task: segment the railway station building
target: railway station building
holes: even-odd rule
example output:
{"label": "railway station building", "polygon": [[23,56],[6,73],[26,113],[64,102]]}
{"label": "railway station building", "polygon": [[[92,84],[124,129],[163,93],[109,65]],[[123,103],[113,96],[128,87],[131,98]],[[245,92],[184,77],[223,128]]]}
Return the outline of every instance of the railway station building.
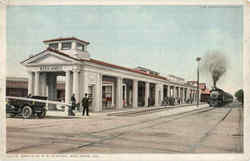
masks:
{"label": "railway station building", "polygon": [[[197,90],[196,86],[192,85],[177,77],[170,75],[167,77],[162,76],[157,72],[143,67],[129,68],[105,62],[91,58],[87,48],[90,43],[71,36],[70,38],[60,38],[42,41],[47,46],[46,49],[37,54],[33,55],[20,63],[26,67],[28,74],[28,93],[34,95],[47,96],[49,100],[56,100],[63,95],[65,103],[70,104],[70,99],[73,93],[75,94],[76,102],[79,103],[86,92],[92,100],[90,108],[91,111],[96,112],[102,111],[108,108],[113,109],[120,109],[128,107],[134,108],[146,106],[160,106],[164,97],[172,97],[179,98],[183,104],[188,99],[193,99],[195,102],[197,98]],[[59,96],[58,91],[58,80],[62,79],[64,87],[64,93]]]}

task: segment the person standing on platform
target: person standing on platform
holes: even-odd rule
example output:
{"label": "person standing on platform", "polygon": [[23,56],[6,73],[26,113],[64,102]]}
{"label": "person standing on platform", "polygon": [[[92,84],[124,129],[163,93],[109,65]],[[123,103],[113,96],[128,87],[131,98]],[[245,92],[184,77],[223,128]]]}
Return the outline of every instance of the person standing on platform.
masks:
{"label": "person standing on platform", "polygon": [[70,110],[70,115],[73,115],[74,117],[75,113],[74,115],[73,110],[75,110],[76,104],[75,94],[74,93],[71,97],[71,100],[72,106]]}
{"label": "person standing on platform", "polygon": [[88,95],[86,92],[85,95],[82,100],[82,104],[83,108],[82,116],[84,116],[86,110],[86,115],[89,116],[89,112],[88,114],[89,110],[89,98],[87,97]]}

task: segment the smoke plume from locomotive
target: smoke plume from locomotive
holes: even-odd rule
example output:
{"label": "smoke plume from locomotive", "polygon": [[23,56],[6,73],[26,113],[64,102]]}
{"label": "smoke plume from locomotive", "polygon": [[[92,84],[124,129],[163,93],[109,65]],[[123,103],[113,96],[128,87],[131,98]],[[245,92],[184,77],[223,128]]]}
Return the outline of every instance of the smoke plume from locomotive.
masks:
{"label": "smoke plume from locomotive", "polygon": [[228,66],[227,60],[225,56],[222,52],[218,51],[208,51],[202,59],[203,64],[202,64],[201,68],[206,71],[211,75],[213,82],[214,87],[216,87],[217,80],[218,81],[221,77],[221,76],[225,74],[227,70],[227,64]]}

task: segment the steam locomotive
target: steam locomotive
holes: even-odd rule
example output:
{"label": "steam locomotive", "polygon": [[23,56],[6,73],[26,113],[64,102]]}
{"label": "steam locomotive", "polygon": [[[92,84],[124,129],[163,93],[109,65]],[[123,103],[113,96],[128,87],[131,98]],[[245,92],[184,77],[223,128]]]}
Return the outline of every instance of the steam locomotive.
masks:
{"label": "steam locomotive", "polygon": [[226,92],[221,89],[217,88],[213,88],[210,92],[210,95],[208,103],[209,103],[209,106],[217,107],[225,105],[225,104],[233,102],[233,96],[230,94]]}

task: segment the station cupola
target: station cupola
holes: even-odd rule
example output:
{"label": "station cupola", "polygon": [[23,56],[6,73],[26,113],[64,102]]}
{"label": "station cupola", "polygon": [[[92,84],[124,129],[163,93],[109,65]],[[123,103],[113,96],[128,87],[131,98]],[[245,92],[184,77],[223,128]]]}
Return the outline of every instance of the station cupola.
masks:
{"label": "station cupola", "polygon": [[86,41],[84,41],[74,37],[68,37],[66,38],[58,38],[54,39],[46,40],[43,41],[45,45],[49,48],[56,50],[57,50],[66,54],[72,57],[80,59],[89,59],[90,57],[90,55],[87,50],[87,47],[90,43]]}

